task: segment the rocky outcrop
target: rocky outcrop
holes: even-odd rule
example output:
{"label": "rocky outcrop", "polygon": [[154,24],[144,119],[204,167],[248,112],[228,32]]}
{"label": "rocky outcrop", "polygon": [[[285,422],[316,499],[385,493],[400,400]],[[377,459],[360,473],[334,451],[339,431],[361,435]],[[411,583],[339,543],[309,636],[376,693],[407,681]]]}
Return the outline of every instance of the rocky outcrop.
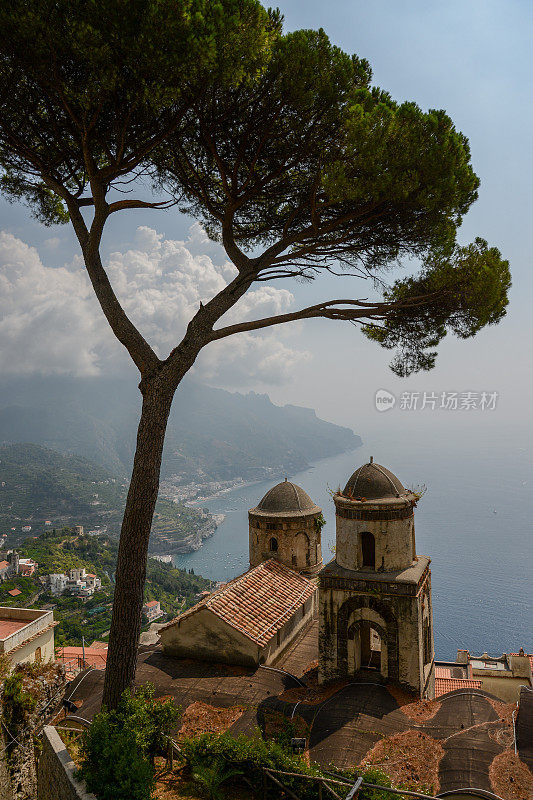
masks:
{"label": "rocky outcrop", "polygon": [[196,551],[202,546],[203,540],[213,535],[217,528],[217,523],[215,519],[210,516],[195,530],[184,536],[181,533],[173,540],[172,532],[168,531],[163,536],[159,535],[153,538],[150,545],[150,549],[153,554],[162,554],[170,552],[174,554],[182,554]]}

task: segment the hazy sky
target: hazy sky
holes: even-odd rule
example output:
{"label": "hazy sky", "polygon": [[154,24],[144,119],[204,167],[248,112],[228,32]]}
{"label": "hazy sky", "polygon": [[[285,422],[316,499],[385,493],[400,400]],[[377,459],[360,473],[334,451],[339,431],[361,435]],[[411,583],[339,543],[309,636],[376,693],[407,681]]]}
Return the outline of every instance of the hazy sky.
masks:
{"label": "hazy sky", "polygon": [[[533,109],[531,101],[533,6],[524,0],[470,0],[439,2],[407,0],[342,1],[286,0],[280,4],[288,28],[323,27],[334,43],[371,61],[375,83],[391,92],[396,99],[413,99],[423,107],[444,108],[470,140],[474,167],[481,180],[480,197],[464,222],[460,238],[466,242],[479,235],[498,247],[511,263],[513,286],[508,316],[501,324],[466,342],[451,339],[441,346],[436,369],[401,381],[387,369],[390,353],[367,341],[349,324],[313,321],[258,336],[243,336],[207,350],[198,367],[198,377],[232,389],[267,391],[275,402],[310,405],[326,418],[350,425],[360,432],[399,427],[421,431],[444,430],[461,437],[466,429],[504,437],[507,426],[523,425],[528,436],[532,394],[530,341],[532,333],[530,247],[533,218],[531,140]],[[74,237],[68,227],[45,228],[33,221],[25,208],[0,202],[0,369],[4,372],[61,371],[88,374],[104,369],[126,369],[128,360],[109,336],[106,323],[87,286]],[[176,212],[136,212],[111,222],[104,243],[105,257],[120,298],[162,354],[167,352],[201,298],[216,290],[232,272],[221,250],[206,240],[201,230]],[[327,278],[308,286],[287,283],[259,289],[244,302],[250,316],[297,307],[320,299],[362,294],[365,288],[350,280]],[[401,392],[425,392],[499,392],[496,411],[407,411],[399,408]],[[395,409],[381,414],[374,409],[374,394],[379,388],[394,392],[398,399]]]}

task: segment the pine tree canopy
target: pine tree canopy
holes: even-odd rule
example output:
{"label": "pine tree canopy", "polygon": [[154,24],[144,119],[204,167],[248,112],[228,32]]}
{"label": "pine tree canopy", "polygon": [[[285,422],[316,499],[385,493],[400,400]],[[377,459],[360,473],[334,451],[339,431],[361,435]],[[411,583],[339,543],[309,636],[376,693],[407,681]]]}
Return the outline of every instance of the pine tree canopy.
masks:
{"label": "pine tree canopy", "polygon": [[[281,21],[277,12],[268,13],[254,0],[53,0],[13,0],[0,6],[0,27],[5,32],[0,45],[0,166],[4,169],[0,187],[7,197],[26,199],[35,215],[46,225],[69,221],[69,201],[81,206],[94,205],[94,192],[104,198],[108,190],[146,171],[150,150],[178,127],[192,101],[210,81],[222,85],[246,81],[260,71],[268,57],[271,39],[278,34]],[[115,208],[140,207],[133,204]]]}
{"label": "pine tree canopy", "polygon": [[[161,186],[172,186],[184,209],[200,218],[213,238],[220,240],[245,280],[264,281],[293,277],[309,280],[326,271],[370,279],[382,288],[382,302],[334,301],[301,311],[297,317],[285,315],[277,321],[315,316],[352,320],[370,319],[363,332],[384,346],[399,348],[392,368],[400,374],[434,366],[435,346],[449,329],[465,338],[504,316],[510,280],[508,265],[496,250],[481,241],[460,249],[455,240],[463,216],[477,197],[479,181],[472,168],[468,142],[443,110],[422,111],[414,102],[396,103],[387,93],[370,85],[371,75],[368,63],[331,45],[324,31],[302,30],[277,38],[268,67],[253,80],[225,88],[213,87],[194,103],[185,126],[158,150],[156,158]],[[396,282],[390,287],[383,283],[383,274],[409,256],[422,261],[421,275]],[[219,337],[250,328],[242,325],[220,330]]]}

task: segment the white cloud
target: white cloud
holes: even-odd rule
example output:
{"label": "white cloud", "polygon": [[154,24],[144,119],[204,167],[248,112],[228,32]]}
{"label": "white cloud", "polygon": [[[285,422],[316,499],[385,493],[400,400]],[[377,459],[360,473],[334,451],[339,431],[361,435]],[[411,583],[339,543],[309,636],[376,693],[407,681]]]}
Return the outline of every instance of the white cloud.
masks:
{"label": "white cloud", "polygon": [[43,265],[35,248],[30,247],[12,234],[0,231],[0,369],[4,372],[28,373],[37,372],[95,374],[99,371],[98,345],[103,341],[97,325],[96,302],[91,296],[86,276],[81,270],[70,271],[65,268],[48,268]]}
{"label": "white cloud", "polygon": [[[63,372],[88,375],[120,368],[126,357],[111,333],[94,296],[79,255],[67,267],[53,268],[44,266],[36,250],[9,233],[0,233],[0,335],[2,339],[0,366],[4,372]],[[112,252],[107,261],[110,280],[126,311],[159,355],[163,357],[179,342],[201,301],[205,302],[224,287],[235,274],[235,268],[226,259],[222,249],[208,240],[201,226],[194,224],[186,241],[168,239],[153,229],[145,226],[138,227],[132,248],[124,252]],[[198,360],[195,370],[199,377],[224,386],[252,386],[256,384],[282,383],[289,379],[296,362],[310,357],[308,353],[295,350],[287,341],[287,331],[277,329],[257,334],[242,334],[209,346]],[[224,325],[240,320],[282,313],[290,308],[295,299],[289,290],[263,285],[247,293],[219,324]]]}

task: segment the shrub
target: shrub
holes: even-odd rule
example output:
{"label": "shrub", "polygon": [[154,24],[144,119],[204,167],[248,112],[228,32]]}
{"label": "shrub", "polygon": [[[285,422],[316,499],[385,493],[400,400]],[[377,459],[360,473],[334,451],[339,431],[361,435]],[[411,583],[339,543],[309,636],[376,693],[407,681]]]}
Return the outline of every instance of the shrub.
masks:
{"label": "shrub", "polygon": [[[361,774],[366,782],[387,787],[393,786],[391,780],[381,771],[373,767],[360,771],[354,769],[340,770],[332,766],[331,770],[324,771],[317,767],[308,765],[303,756],[295,755],[278,741],[266,741],[259,737],[249,738],[242,735],[235,737],[228,733],[218,734],[205,734],[185,740],[181,743],[182,755],[190,768],[195,782],[201,784],[211,800],[217,800],[221,797],[220,786],[222,782],[230,777],[229,770],[246,775],[247,779],[256,787],[261,785],[263,777],[263,767],[302,775],[331,777],[335,774],[352,782]],[[318,800],[318,783],[295,777],[283,776],[280,780],[302,800]],[[391,800],[391,795],[378,789],[364,788],[359,795],[360,800]],[[279,790],[271,783],[267,797],[279,797]],[[406,800],[397,795],[397,800]]]}
{"label": "shrub", "polygon": [[[307,764],[303,757],[294,754],[277,741],[265,741],[259,736],[250,738],[243,735],[233,736],[228,733],[218,734],[203,734],[197,737],[186,739],[180,743],[182,755],[190,768],[193,775],[198,775],[200,766],[207,778],[211,778],[209,772],[230,777],[225,771],[244,774],[251,783],[256,786],[262,785],[263,767],[301,774],[320,775],[320,770]],[[297,778],[284,776],[283,782],[303,800],[316,800],[316,785],[309,781],[303,781]],[[211,794],[211,798],[216,798],[216,794]]]}
{"label": "shrub", "polygon": [[222,784],[234,777],[243,774],[238,770],[234,770],[229,768],[223,758],[219,757],[208,763],[198,761],[191,763],[192,776],[193,780],[207,796],[209,800],[223,800],[224,795],[221,789]]}
{"label": "shrub", "polygon": [[165,735],[169,734],[177,719],[179,712],[172,700],[162,701],[154,700],[154,686],[148,685],[139,688],[135,694],[127,690],[123,695],[119,706],[110,712],[104,709],[94,717],[91,727],[84,732],[80,748],[82,761],[80,776],[86,781],[88,790],[103,800],[149,800],[154,783],[153,757],[165,749]]}
{"label": "shrub", "polygon": [[35,697],[23,688],[23,674],[20,672],[14,672],[5,679],[2,701],[3,709],[3,716],[8,729],[19,727],[25,723],[28,715],[35,709],[36,703]]}

